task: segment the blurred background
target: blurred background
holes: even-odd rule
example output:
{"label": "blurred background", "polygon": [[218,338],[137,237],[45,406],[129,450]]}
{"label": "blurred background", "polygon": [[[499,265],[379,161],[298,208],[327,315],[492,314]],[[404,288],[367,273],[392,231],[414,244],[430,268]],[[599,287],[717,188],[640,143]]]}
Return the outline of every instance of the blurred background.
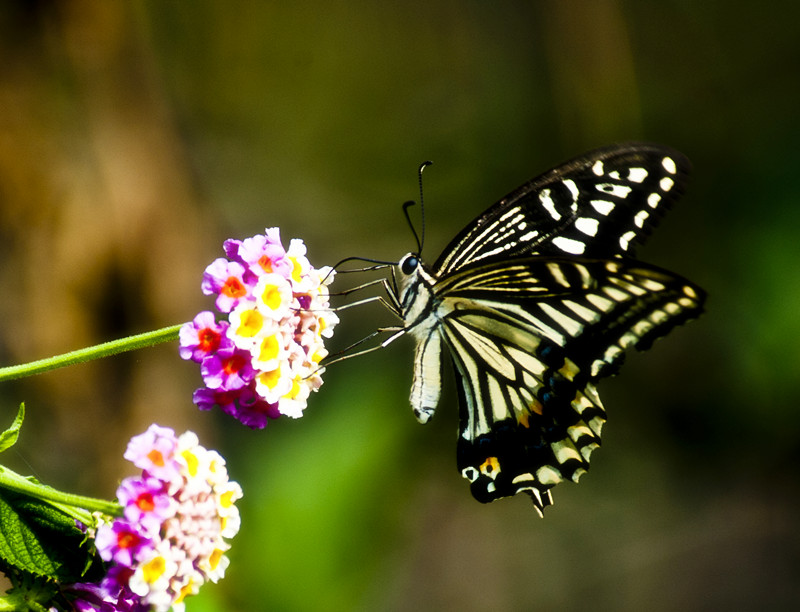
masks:
{"label": "blurred background", "polygon": [[[524,498],[477,504],[455,468],[456,411],[452,387],[431,424],[418,426],[408,406],[412,342],[333,366],[302,420],[280,420],[253,432],[218,413],[199,413],[190,402],[200,374],[170,344],[3,385],[0,424],[5,428],[22,400],[30,411],[19,446],[2,457],[6,465],[61,488],[108,498],[130,469],[121,457],[126,441],[153,422],[198,432],[202,442],[226,455],[231,475],[244,486],[242,531],[234,542],[227,578],[187,602],[189,612],[255,610],[786,610],[800,606],[800,531],[797,527],[800,455],[800,239],[800,47],[796,2],[636,1],[420,2],[110,2],[38,0],[2,3],[0,16],[0,362],[9,365],[188,320],[212,303],[199,292],[200,275],[228,237],[245,238],[273,225],[307,242],[311,262],[319,266],[353,255],[395,260],[415,246],[399,205],[417,196],[416,167],[426,158],[427,258],[431,260],[463,225],[504,194],[553,165],[596,146],[632,139],[662,142],[685,152],[695,165],[690,190],[640,253],[642,259],[685,275],[709,292],[706,315],[657,343],[650,353],[630,355],[621,375],[599,385],[609,416],[602,447],[580,485],[560,485],[543,521]],[[393,320],[378,308],[343,317],[333,349]]]}

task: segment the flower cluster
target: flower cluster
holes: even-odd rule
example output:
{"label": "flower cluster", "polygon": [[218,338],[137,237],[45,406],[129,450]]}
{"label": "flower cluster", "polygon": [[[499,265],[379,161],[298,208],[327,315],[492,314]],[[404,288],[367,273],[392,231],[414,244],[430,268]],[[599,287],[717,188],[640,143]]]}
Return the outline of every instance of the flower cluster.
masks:
{"label": "flower cluster", "polygon": [[238,532],[240,524],[239,514],[234,502],[243,495],[238,483],[229,480],[224,459],[217,453],[200,446],[195,433],[187,432],[177,437],[172,429],[151,425],[147,432],[131,439],[124,457],[142,470],[141,475],[124,479],[117,490],[118,499],[123,508],[123,516],[111,522],[101,522],[95,533],[95,545],[102,559],[109,564],[109,569],[100,586],[81,585],[85,600],[75,603],[78,610],[157,610],[180,609],[184,598],[195,593],[205,581],[216,582],[222,577],[228,564],[225,552],[230,548],[226,540]]}
{"label": "flower cluster", "polygon": [[268,228],[265,233],[243,240],[227,240],[224,244],[226,258],[219,258],[209,265],[203,276],[202,289],[206,295],[216,295],[216,308],[228,318],[219,322],[211,311],[202,312],[180,330],[180,356],[200,364],[205,387],[197,390],[192,398],[200,409],[210,409],[216,405],[251,428],[265,428],[268,419],[284,415],[296,418],[302,416],[309,395],[322,385],[320,361],[327,355],[323,340],[331,337],[338,318],[330,309],[328,286],[335,275],[330,267],[315,269],[306,258],[306,248],[302,240],[292,239],[287,250],[282,246],[278,228]]}

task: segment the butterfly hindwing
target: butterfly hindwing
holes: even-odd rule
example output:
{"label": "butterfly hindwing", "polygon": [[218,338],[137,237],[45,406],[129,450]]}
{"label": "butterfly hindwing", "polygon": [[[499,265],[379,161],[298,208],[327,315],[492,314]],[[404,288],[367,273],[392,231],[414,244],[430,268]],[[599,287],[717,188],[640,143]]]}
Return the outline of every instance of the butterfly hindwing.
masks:
{"label": "butterfly hindwing", "polygon": [[575,481],[588,469],[590,453],[598,446],[605,413],[594,385],[600,378],[616,373],[628,347],[644,348],[678,324],[699,315],[704,297],[702,291],[686,280],[651,266],[630,260],[598,260],[578,258],[525,257],[508,262],[478,263],[442,279],[435,288],[441,304],[441,333],[453,359],[459,384],[460,414],[458,466],[479,501],[485,502],[524,491],[530,493],[539,512],[552,501],[548,490],[563,479]]}
{"label": "butterfly hindwing", "polygon": [[690,165],[685,156],[667,147],[642,143],[629,143],[595,150],[555,168],[513,191],[473,221],[449,244],[433,267],[434,274],[440,276],[481,260],[505,259],[535,254],[598,257],[633,256],[637,245],[642,243],[656,225],[659,219],[685,189]]}

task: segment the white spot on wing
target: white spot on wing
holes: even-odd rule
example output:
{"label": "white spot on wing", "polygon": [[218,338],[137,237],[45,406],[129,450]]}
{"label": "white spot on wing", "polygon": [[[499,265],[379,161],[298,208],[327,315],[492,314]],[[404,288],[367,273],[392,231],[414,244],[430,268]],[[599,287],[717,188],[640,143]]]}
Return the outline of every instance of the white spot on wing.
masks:
{"label": "white spot on wing", "polygon": [[674,181],[668,177],[663,177],[665,178],[662,178],[659,184],[661,189],[666,192],[670,190],[674,184]]}
{"label": "white spot on wing", "polygon": [[575,221],[575,225],[578,230],[587,235],[592,236],[596,236],[598,229],[599,224],[598,220],[591,218],[584,217],[580,217]]}
{"label": "white spot on wing", "polygon": [[536,472],[536,476],[540,483],[544,485],[552,485],[557,484],[562,481],[562,476],[559,471],[549,466],[546,465],[539,468]]}
{"label": "white spot on wing", "polygon": [[602,215],[606,215],[610,214],[613,210],[615,205],[612,202],[604,200],[592,200],[590,203],[595,210]]}
{"label": "white spot on wing", "polygon": [[576,255],[580,255],[584,253],[585,249],[585,244],[579,241],[561,236],[554,238],[552,242],[555,246],[568,253]]}
{"label": "white spot on wing", "polygon": [[634,167],[629,169],[628,179],[633,182],[640,183],[644,181],[648,174],[647,169],[639,167]]}
{"label": "white spot on wing", "polygon": [[623,250],[627,251],[630,245],[630,241],[637,235],[632,231],[628,231],[621,236],[619,240],[620,246]]}
{"label": "white spot on wing", "polygon": [[647,201],[648,205],[652,208],[656,208],[660,202],[661,198],[660,194],[656,193],[653,193],[648,196]]}
{"label": "white spot on wing", "polygon": [[477,479],[479,475],[479,471],[475,468],[470,465],[462,470],[462,476],[468,480],[469,482],[473,482]]}
{"label": "white spot on wing", "polygon": [[551,448],[557,460],[561,465],[571,460],[576,460],[580,461],[580,456],[574,445],[566,441],[562,441],[551,444]]}
{"label": "white spot on wing", "polygon": [[590,429],[584,424],[578,424],[567,428],[567,432],[570,438],[573,442],[577,443],[580,438],[586,436],[590,437],[594,437]]}
{"label": "white spot on wing", "polygon": [[571,405],[576,412],[581,415],[585,410],[594,408],[595,406],[584,394],[579,391],[576,394],[575,399],[572,400]]}
{"label": "white spot on wing", "polygon": [[542,205],[552,218],[557,221],[561,219],[561,216],[556,209],[553,201],[550,195],[550,189],[543,189],[539,195],[539,198]]}
{"label": "white spot on wing", "polygon": [[600,437],[605,420],[600,416],[596,416],[590,420],[587,424],[597,437]]}
{"label": "white spot on wing", "polygon": [[643,228],[645,222],[649,215],[649,212],[646,210],[642,210],[636,214],[634,218],[634,222],[639,228]]}
{"label": "white spot on wing", "polygon": [[601,192],[621,198],[626,198],[632,190],[631,187],[624,185],[618,185],[611,183],[600,183],[595,186]]}
{"label": "white spot on wing", "polygon": [[573,201],[571,207],[574,212],[577,208],[577,201],[579,193],[577,186],[573,180],[568,179],[562,181],[565,187],[571,192]]}
{"label": "white spot on wing", "polygon": [[601,160],[597,160],[593,166],[592,165],[592,170],[596,176],[601,176],[603,175],[603,163]]}
{"label": "white spot on wing", "polygon": [[662,161],[662,165],[667,172],[671,174],[675,174],[677,170],[676,165],[673,159],[669,157],[665,157]]}
{"label": "white spot on wing", "polygon": [[580,451],[584,458],[587,462],[590,460],[590,456],[593,451],[600,446],[596,443],[589,443],[582,447]]}

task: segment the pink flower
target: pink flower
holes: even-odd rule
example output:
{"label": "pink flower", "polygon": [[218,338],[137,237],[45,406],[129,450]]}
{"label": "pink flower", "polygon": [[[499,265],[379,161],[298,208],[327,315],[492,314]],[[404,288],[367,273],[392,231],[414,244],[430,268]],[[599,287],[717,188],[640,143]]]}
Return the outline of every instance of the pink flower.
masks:
{"label": "pink flower", "polygon": [[169,494],[169,490],[162,480],[149,476],[147,477],[131,477],[123,480],[117,490],[117,496],[119,503],[123,505],[125,518],[131,523],[141,525],[147,533],[158,533],[161,524],[165,519],[174,513],[174,502]]}
{"label": "pink flower", "polygon": [[211,389],[233,390],[241,388],[249,384],[253,379],[254,373],[250,353],[241,350],[231,346],[220,350],[204,359],[201,365],[201,372],[205,383]]}
{"label": "pink flower", "polygon": [[178,463],[175,455],[177,447],[177,440],[172,429],[166,428],[153,424],[146,432],[131,439],[124,454],[124,458],[154,477],[170,481],[178,469]]}
{"label": "pink flower", "polygon": [[278,228],[268,228],[265,233],[241,241],[230,239],[225,241],[224,250],[228,259],[218,258],[205,270],[202,287],[204,293],[216,296],[217,309],[228,316],[228,322],[216,322],[210,312],[201,313],[181,330],[180,354],[183,358],[200,362],[205,388],[194,393],[193,400],[202,411],[216,406],[253,428],[263,428],[269,419],[281,414],[295,418],[302,416],[310,394],[322,385],[320,361],[328,354],[323,341],[331,336],[339,318],[330,308],[328,287],[335,274],[331,268],[314,269],[307,257],[307,248],[301,239],[291,239],[288,250],[283,248]]}
{"label": "pink flower", "polygon": [[219,258],[206,268],[201,285],[202,292],[207,295],[217,295],[216,305],[220,312],[227,313],[237,306],[240,300],[247,297],[249,292],[248,286],[244,278],[245,268],[239,262],[231,262],[223,258]]}
{"label": "pink flower", "polygon": [[95,545],[102,559],[106,561],[112,561],[124,565],[129,566],[152,549],[152,541],[141,530],[138,526],[119,519],[110,524],[102,524],[98,527],[95,538]]}
{"label": "pink flower", "polygon": [[[117,491],[118,500],[123,507],[123,516],[110,522],[100,522],[95,531],[95,546],[101,558],[109,564],[101,584],[74,584],[72,590],[79,598],[75,608],[84,611],[167,612],[207,581],[219,581],[229,563],[225,553],[230,547],[228,540],[238,532],[240,519],[235,503],[243,495],[237,482],[229,481],[224,459],[217,453],[202,447],[194,433],[186,432],[178,438],[172,429],[152,425],[147,432],[132,438],[125,456],[144,465],[141,475],[124,479]],[[153,477],[149,462],[140,460],[149,455],[145,450],[159,447],[172,458],[172,472]]]}
{"label": "pink flower", "polygon": [[213,313],[209,311],[203,311],[196,316],[192,322],[183,325],[178,336],[180,345],[179,352],[181,358],[201,363],[203,359],[226,345],[231,344],[226,335],[226,331],[229,325],[227,321],[217,322]]}
{"label": "pink flower", "polygon": [[238,254],[242,261],[255,276],[273,273],[289,278],[292,268],[292,264],[286,256],[286,252],[280,242],[279,236],[277,242],[272,241],[268,235],[258,235],[242,241]]}

